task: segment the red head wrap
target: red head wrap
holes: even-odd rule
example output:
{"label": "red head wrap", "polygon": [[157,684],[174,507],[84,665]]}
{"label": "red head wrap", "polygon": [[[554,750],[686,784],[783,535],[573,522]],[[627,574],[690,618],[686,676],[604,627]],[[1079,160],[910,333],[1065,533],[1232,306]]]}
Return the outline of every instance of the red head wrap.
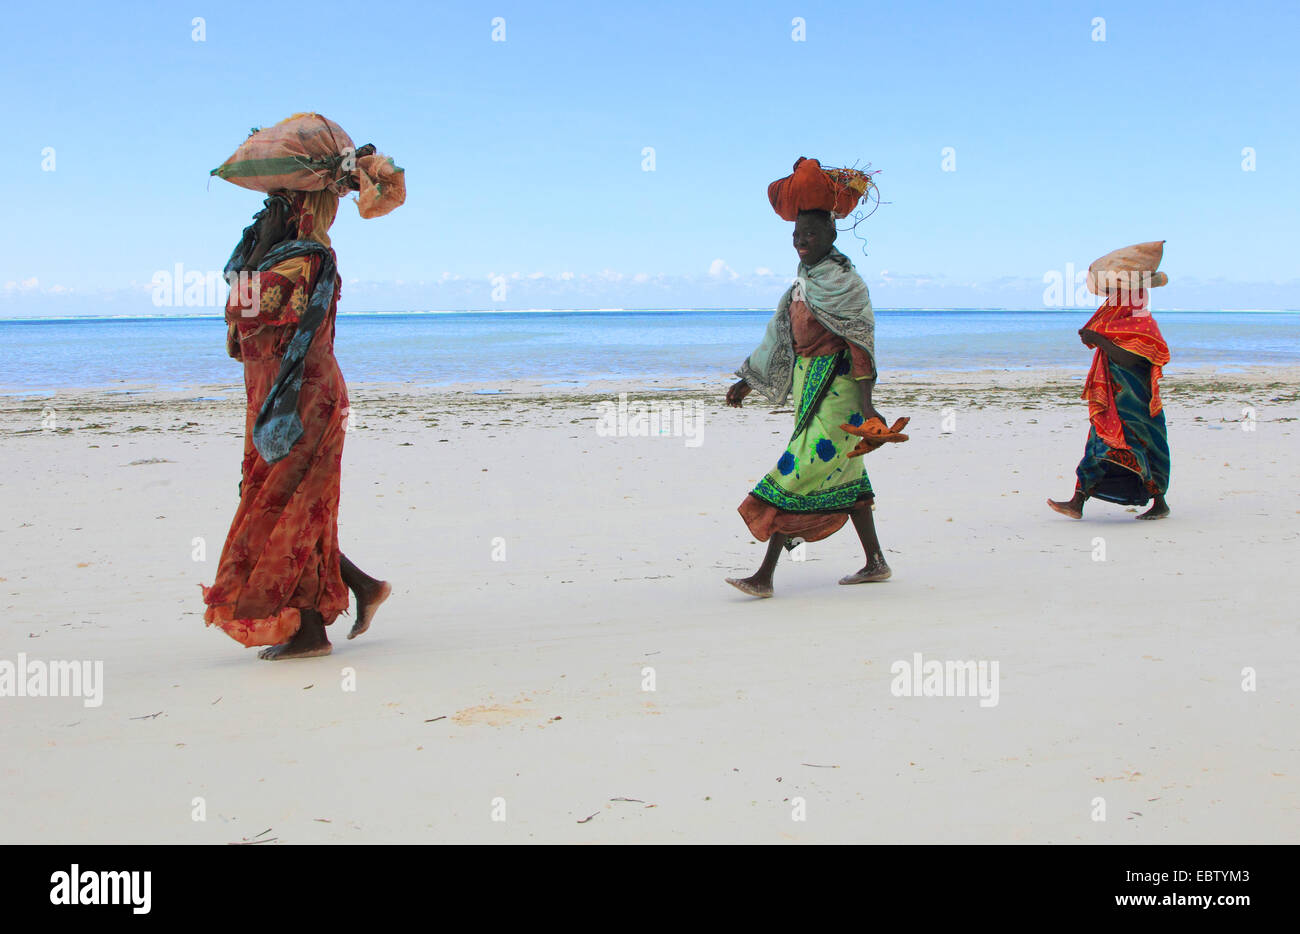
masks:
{"label": "red head wrap", "polygon": [[795,221],[800,211],[819,210],[831,212],[835,218],[843,218],[851,212],[872,184],[868,174],[854,170],[836,169],[823,169],[818,159],[802,157],[795,162],[793,174],[769,184],[768,194],[772,207],[781,218],[787,221]]}

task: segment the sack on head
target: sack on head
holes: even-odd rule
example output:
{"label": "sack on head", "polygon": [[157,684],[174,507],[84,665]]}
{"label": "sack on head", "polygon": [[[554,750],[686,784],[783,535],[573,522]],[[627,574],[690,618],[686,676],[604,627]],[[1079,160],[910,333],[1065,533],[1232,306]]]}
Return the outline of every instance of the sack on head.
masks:
{"label": "sack on head", "polygon": [[262,192],[331,190],[341,197],[353,191],[358,192],[358,207],[363,218],[382,216],[401,205],[405,198],[404,171],[369,145],[359,148],[339,125],[318,113],[298,113],[266,129],[255,129],[233,155],[211,173],[241,187]]}
{"label": "sack on head", "polygon": [[1140,289],[1154,288],[1168,284],[1167,274],[1156,271],[1162,259],[1165,240],[1141,243],[1117,249],[1095,260],[1089,267],[1086,281],[1088,290],[1094,294],[1104,297],[1114,291],[1136,292]]}

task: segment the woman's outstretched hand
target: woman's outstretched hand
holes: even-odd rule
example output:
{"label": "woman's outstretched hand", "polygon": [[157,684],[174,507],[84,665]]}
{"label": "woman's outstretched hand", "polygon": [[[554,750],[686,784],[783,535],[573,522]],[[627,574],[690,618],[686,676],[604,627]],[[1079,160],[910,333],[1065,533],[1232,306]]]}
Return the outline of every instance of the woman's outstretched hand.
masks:
{"label": "woman's outstretched hand", "polygon": [[726,395],[726,405],[732,407],[741,407],[743,399],[753,391],[751,387],[743,378],[731,386]]}
{"label": "woman's outstretched hand", "polygon": [[840,425],[841,430],[849,434],[863,439],[847,456],[856,457],[875,451],[885,443],[900,443],[908,440],[909,436],[901,433],[911,419],[903,416],[896,420],[892,426],[886,428],[884,421],[877,416],[865,420],[862,425],[856,426],[845,424]]}
{"label": "woman's outstretched hand", "polygon": [[1083,344],[1088,347],[1095,349],[1097,346],[1096,340],[1100,337],[1094,332],[1086,328],[1081,328],[1078,333]]}

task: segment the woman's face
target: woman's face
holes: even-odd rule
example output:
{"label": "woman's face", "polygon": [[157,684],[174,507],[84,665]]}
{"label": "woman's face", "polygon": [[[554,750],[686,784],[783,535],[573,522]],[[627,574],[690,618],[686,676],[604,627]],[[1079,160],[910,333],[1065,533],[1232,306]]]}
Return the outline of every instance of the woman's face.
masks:
{"label": "woman's face", "polygon": [[273,244],[296,237],[296,223],[291,216],[290,211],[286,209],[280,200],[272,200],[267,206],[266,210],[258,224],[258,237],[260,241]]}
{"label": "woman's face", "polygon": [[808,266],[812,266],[824,259],[832,247],[835,240],[835,227],[824,216],[815,214],[800,214],[796,220],[793,236],[793,245],[800,258],[801,262]]}

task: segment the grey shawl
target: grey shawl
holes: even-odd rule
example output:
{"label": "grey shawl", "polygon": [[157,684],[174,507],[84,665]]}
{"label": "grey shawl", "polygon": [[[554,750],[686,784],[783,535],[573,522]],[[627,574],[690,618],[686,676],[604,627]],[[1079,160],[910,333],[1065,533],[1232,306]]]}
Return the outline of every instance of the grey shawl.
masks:
{"label": "grey shawl", "polygon": [[774,404],[783,404],[788,398],[792,387],[795,356],[790,317],[791,299],[801,290],[807,306],[817,321],[833,333],[865,350],[875,367],[874,340],[874,317],[867,286],[846,256],[833,248],[826,257],[811,268],[799,263],[796,281],[781,297],[761,343],[735,373],[750,385],[762,393]]}

